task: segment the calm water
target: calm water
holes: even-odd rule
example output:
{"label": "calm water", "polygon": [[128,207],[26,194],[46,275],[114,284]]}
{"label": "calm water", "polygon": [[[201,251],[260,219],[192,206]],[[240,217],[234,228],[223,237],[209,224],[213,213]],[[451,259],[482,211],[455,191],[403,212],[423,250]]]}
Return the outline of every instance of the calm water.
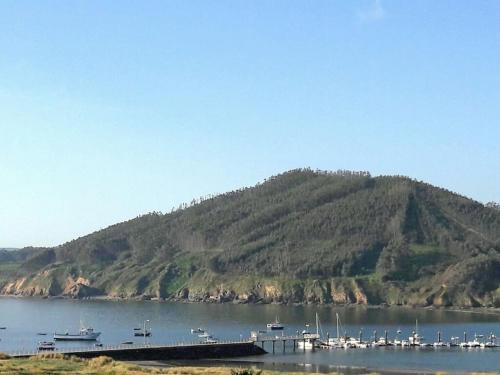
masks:
{"label": "calm water", "polygon": [[[465,330],[472,341],[474,333],[489,335],[490,331],[500,336],[500,316],[474,313],[395,308],[384,309],[362,308],[340,308],[305,306],[296,307],[273,305],[194,304],[141,302],[87,301],[0,298],[0,327],[6,326],[7,330],[0,330],[0,352],[35,348],[38,341],[51,338],[53,331],[77,331],[81,322],[102,332],[100,340],[103,344],[118,344],[124,341],[142,342],[143,338],[133,337],[133,327],[141,327],[146,318],[151,321],[153,336],[147,340],[152,343],[163,343],[197,340],[196,336],[190,334],[190,328],[203,327],[220,339],[234,339],[247,338],[252,330],[264,329],[267,322],[274,321],[277,314],[287,328],[287,332],[291,334],[303,329],[306,322],[314,326],[315,312],[319,314],[323,333],[335,334],[335,313],[339,312],[345,331],[356,337],[361,329],[365,338],[371,337],[375,329],[381,335],[388,329],[390,339],[394,338],[398,329],[402,330],[402,337],[407,338],[414,328],[416,318],[419,322],[419,331],[429,343],[435,341],[437,331],[441,330],[444,341],[448,341],[451,336],[462,336]],[[283,366],[290,364],[300,364],[305,369],[327,371],[340,366],[357,366],[369,368],[464,371],[500,371],[500,349],[383,349],[319,350],[312,352],[282,353],[281,344],[276,344],[276,353],[243,360],[266,362],[269,367],[274,363]],[[82,343],[58,343],[58,346],[94,345]],[[48,336],[37,336],[37,332],[46,332]],[[267,350],[272,348],[268,343]]]}

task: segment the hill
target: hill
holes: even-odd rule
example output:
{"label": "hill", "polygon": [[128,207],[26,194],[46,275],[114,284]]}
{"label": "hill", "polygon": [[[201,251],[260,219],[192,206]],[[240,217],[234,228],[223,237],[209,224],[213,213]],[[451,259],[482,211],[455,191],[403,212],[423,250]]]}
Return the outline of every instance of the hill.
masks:
{"label": "hill", "polygon": [[78,298],[99,295],[128,298],[188,299],[195,301],[230,301],[243,302],[400,304],[448,306],[500,306],[500,211],[446,190],[404,177],[394,176],[371,177],[368,173],[315,171],[303,169],[283,173],[255,186],[205,199],[167,214],[152,213],[110,227],[54,248],[22,250],[28,257],[7,261],[0,259],[0,271],[6,267],[9,271],[0,273],[0,288],[4,294],[41,295],[64,295]]}

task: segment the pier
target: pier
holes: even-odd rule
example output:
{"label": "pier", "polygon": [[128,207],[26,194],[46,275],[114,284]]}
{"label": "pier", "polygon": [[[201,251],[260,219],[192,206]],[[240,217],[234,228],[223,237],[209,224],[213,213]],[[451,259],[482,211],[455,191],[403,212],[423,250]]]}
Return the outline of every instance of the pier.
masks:
{"label": "pier", "polygon": [[[313,334],[307,334],[280,336],[276,336],[260,335],[255,332],[251,333],[250,341],[258,345],[260,342],[260,348],[266,351],[266,343],[270,343],[272,349],[268,350],[274,354],[276,351],[276,344],[278,343],[279,348],[285,353],[287,345],[292,347],[294,352],[298,350],[305,351],[306,349],[306,342],[311,342],[311,349],[313,350],[317,347],[316,342],[319,338],[319,335]],[[302,343],[302,348],[298,349],[298,343]]]}
{"label": "pier", "polygon": [[112,346],[68,348],[56,349],[52,351],[36,351],[38,350],[12,352],[8,353],[11,357],[20,358],[25,358],[40,354],[51,353],[59,353],[71,356],[76,356],[82,358],[92,358],[102,356],[107,356],[117,360],[169,360],[174,359],[178,360],[187,359],[224,358],[266,354],[266,351],[251,341],[226,341],[228,342],[210,343],[181,343],[161,345],[146,344],[138,345],[126,345],[124,344]]}

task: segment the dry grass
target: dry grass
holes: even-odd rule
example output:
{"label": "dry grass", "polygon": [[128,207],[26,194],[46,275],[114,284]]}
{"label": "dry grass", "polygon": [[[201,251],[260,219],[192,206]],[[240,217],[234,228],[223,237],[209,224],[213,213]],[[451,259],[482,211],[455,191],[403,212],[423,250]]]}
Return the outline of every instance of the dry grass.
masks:
{"label": "dry grass", "polygon": [[236,368],[218,367],[184,367],[152,368],[115,361],[108,357],[103,356],[91,359],[83,359],[73,356],[69,357],[58,353],[46,353],[26,359],[5,358],[0,361],[0,374],[48,374],[115,375],[125,374],[138,375],[158,374],[173,375],[285,375],[285,373]]}

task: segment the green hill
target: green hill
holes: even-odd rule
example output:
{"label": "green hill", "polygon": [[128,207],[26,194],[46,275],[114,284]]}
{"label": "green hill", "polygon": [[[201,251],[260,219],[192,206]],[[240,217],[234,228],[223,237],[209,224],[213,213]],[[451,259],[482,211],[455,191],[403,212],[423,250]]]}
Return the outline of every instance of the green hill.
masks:
{"label": "green hill", "polygon": [[367,173],[314,171],[306,169],[291,171],[271,178],[256,186],[205,199],[168,214],[152,213],[110,227],[54,248],[31,250],[30,256],[12,261],[0,260],[0,272],[6,267],[9,271],[0,273],[0,287],[4,294],[88,296],[101,295],[129,298],[133,297],[245,302],[403,304],[449,306],[500,306],[500,211],[451,192],[404,177],[372,177]]}

